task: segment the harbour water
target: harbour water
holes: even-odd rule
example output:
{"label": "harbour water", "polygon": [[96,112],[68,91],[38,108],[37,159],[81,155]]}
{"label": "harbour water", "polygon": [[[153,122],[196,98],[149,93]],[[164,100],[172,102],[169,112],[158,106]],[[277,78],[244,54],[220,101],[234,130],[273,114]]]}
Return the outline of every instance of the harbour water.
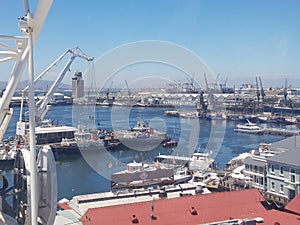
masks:
{"label": "harbour water", "polygon": [[[109,191],[110,185],[109,176],[112,173],[125,168],[126,163],[134,161],[146,161],[153,160],[159,153],[189,156],[195,151],[206,152],[210,153],[215,159],[216,164],[220,169],[224,168],[229,160],[241,153],[258,148],[259,144],[263,142],[270,143],[283,139],[283,136],[265,135],[255,135],[235,132],[236,122],[232,121],[214,120],[210,121],[203,118],[188,118],[168,117],[164,115],[164,111],[173,109],[167,108],[144,108],[114,107],[74,106],[70,105],[68,106],[54,106],[48,113],[48,118],[52,119],[54,123],[76,126],[79,123],[92,127],[104,129],[129,129],[129,127],[133,127],[138,117],[140,117],[149,122],[154,129],[167,132],[172,138],[179,141],[178,147],[174,149],[160,146],[150,151],[126,150],[108,152],[104,148],[98,151],[88,152],[81,155],[73,155],[61,156],[56,160],[58,181],[58,199],[65,198],[70,198],[75,195]],[[14,136],[15,132],[15,124],[19,117],[19,108],[14,108],[14,113],[5,137]],[[2,171],[8,179],[11,186],[12,183],[13,170]]]}

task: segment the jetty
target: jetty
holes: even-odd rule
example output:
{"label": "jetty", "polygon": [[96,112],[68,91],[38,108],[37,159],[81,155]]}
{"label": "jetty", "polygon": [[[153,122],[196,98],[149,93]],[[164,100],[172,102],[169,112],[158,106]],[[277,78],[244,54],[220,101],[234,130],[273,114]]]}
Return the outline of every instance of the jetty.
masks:
{"label": "jetty", "polygon": [[276,135],[280,135],[288,137],[289,136],[299,135],[300,134],[300,130],[295,130],[279,128],[265,128],[263,132],[263,134]]}

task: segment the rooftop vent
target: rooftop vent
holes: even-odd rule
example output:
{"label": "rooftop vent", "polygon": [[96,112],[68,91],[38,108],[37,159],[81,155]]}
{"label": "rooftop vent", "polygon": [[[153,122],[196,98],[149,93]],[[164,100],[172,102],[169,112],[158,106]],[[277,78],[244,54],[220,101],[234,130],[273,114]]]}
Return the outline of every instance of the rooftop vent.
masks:
{"label": "rooftop vent", "polygon": [[135,214],[134,213],[131,217],[132,224],[138,224],[139,222],[139,221]]}
{"label": "rooftop vent", "polygon": [[193,207],[191,207],[190,210],[191,215],[198,215],[197,210]]}
{"label": "rooftop vent", "polygon": [[151,220],[157,220],[157,217],[153,214],[151,214]]}

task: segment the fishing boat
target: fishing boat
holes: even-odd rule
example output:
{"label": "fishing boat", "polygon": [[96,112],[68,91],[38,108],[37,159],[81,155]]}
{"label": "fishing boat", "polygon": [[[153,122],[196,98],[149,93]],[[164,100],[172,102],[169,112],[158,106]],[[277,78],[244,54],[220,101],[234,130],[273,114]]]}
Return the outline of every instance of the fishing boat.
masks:
{"label": "fishing boat", "polygon": [[238,124],[236,128],[235,130],[234,128],[235,131],[244,133],[257,134],[262,133],[264,132],[264,128],[259,127],[259,126],[254,123],[253,123],[248,120],[247,119],[247,123],[242,124]]}

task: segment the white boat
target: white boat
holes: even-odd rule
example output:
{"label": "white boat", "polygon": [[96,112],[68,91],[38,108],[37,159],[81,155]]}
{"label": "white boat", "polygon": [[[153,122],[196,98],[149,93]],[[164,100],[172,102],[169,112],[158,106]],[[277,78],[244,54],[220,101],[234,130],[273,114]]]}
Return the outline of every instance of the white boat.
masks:
{"label": "white boat", "polygon": [[209,154],[207,153],[197,153],[192,153],[194,154],[190,157],[183,156],[167,155],[160,154],[155,158],[160,162],[161,162],[165,164],[182,165],[186,165],[188,166],[190,170],[196,171],[200,171],[207,170],[213,167],[214,167],[214,159],[210,158]]}
{"label": "white boat", "polygon": [[182,167],[177,169],[176,170],[174,176],[174,183],[172,184],[180,184],[189,182],[192,178],[192,176],[189,172],[187,167]]}
{"label": "white boat", "polygon": [[235,130],[235,131],[240,132],[254,134],[256,134],[264,132],[264,128],[259,127],[259,126],[254,123],[253,123],[248,120],[247,119],[247,123],[242,124],[238,124]]}
{"label": "white boat", "polygon": [[198,172],[200,171],[193,173],[193,177],[191,181],[190,181],[191,183],[202,182],[206,185],[207,188],[210,188],[215,189],[219,187],[220,181],[220,177],[218,177],[217,173],[211,172]]}

